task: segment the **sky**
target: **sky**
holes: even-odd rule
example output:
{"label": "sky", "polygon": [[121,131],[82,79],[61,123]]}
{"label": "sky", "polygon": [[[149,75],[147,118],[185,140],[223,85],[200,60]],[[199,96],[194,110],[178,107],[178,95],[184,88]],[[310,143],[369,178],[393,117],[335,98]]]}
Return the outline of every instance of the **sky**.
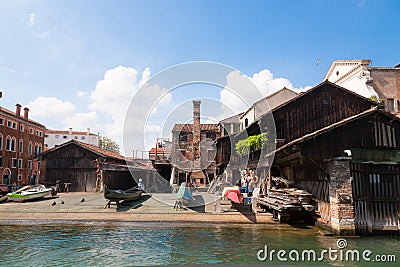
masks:
{"label": "sky", "polygon": [[[0,0],[0,89],[3,93],[0,105],[13,111],[17,103],[30,108],[30,117],[51,129],[72,129],[84,131],[88,128],[95,133],[112,138],[123,148],[123,134],[127,111],[135,96],[156,75],[176,65],[196,61],[214,62],[228,66],[238,72],[226,73],[219,85],[201,84],[184,85],[172,90],[162,87],[152,91],[163,96],[154,104],[154,96],[142,99],[140,104],[149,112],[136,115],[147,117],[146,136],[150,141],[136,140],[126,150],[150,149],[151,140],[166,134],[170,129],[166,129],[167,122],[183,123],[191,120],[191,100],[198,98],[211,99],[202,103],[202,122],[216,122],[225,115],[223,105],[228,106],[232,113],[243,111],[250,103],[239,103],[226,89],[243,75],[254,83],[264,96],[284,87],[302,92],[321,82],[333,61],[340,59],[372,59],[372,66],[393,66],[400,63],[398,46],[400,37],[398,26],[400,15],[400,1],[339,0],[335,1],[228,1],[224,0],[216,1],[160,1],[48,0]],[[128,120],[135,127],[135,117]]]}

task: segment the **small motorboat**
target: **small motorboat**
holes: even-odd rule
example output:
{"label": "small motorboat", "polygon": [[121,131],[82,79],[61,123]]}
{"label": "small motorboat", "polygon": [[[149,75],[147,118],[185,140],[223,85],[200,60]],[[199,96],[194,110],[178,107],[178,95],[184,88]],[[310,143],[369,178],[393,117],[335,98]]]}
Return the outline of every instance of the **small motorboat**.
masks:
{"label": "small motorboat", "polygon": [[53,190],[52,188],[47,188],[43,185],[34,185],[32,186],[27,186],[18,191],[9,193],[7,194],[8,198],[9,201],[22,202],[30,200],[39,199],[51,194]]}
{"label": "small motorboat", "polygon": [[144,191],[136,187],[126,190],[112,190],[107,187],[106,187],[104,191],[104,198],[110,201],[105,205],[109,207],[110,207],[111,202],[115,202],[117,205],[118,208],[119,206],[119,202],[122,201],[127,202],[137,200],[139,199]]}

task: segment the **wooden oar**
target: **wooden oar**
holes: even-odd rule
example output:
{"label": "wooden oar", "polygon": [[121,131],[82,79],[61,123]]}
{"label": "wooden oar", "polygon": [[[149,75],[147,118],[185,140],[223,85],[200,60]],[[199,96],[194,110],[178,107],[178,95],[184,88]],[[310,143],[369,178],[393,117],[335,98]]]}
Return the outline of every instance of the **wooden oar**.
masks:
{"label": "wooden oar", "polygon": [[[26,185],[28,186],[25,186],[21,188],[14,192],[17,193],[21,192],[23,191],[31,187],[32,186]],[[1,197],[0,198],[0,202],[4,201],[8,199],[8,196],[6,195]]]}

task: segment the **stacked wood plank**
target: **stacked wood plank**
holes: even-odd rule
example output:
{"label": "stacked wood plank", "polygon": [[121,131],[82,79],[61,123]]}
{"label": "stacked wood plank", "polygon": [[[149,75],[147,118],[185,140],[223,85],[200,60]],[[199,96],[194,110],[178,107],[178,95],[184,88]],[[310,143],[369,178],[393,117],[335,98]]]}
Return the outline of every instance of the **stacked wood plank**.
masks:
{"label": "stacked wood plank", "polygon": [[260,204],[268,207],[279,212],[303,211],[312,211],[314,207],[310,203],[312,195],[304,190],[299,190],[295,188],[286,188],[278,189],[272,188],[274,189],[270,189],[267,196],[263,198],[259,198],[258,201]]}

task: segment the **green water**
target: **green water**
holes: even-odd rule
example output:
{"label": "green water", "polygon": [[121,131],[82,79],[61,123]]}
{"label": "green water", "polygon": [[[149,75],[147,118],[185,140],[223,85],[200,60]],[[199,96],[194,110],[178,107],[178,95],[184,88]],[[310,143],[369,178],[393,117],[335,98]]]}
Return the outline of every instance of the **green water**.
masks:
{"label": "green water", "polygon": [[[54,224],[44,223],[29,225],[24,224],[16,225],[0,225],[1,246],[0,266],[126,266],[208,264],[252,264],[265,265],[272,264],[276,265],[285,264],[299,265],[374,266],[396,266],[395,262],[388,263],[345,261],[331,261],[327,258],[323,261],[292,261],[284,262],[277,260],[275,255],[272,262],[268,259],[260,262],[256,253],[267,245],[269,250],[299,250],[312,249],[317,251],[331,247],[337,249],[337,238],[322,236],[317,228],[302,229],[294,227],[290,229],[279,229],[271,230],[262,225],[239,225],[177,224],[101,223],[95,222],[81,224],[61,223]],[[358,237],[346,238],[349,246],[345,249],[371,250],[374,254],[396,255],[396,261],[400,261],[400,237],[380,237]]]}

